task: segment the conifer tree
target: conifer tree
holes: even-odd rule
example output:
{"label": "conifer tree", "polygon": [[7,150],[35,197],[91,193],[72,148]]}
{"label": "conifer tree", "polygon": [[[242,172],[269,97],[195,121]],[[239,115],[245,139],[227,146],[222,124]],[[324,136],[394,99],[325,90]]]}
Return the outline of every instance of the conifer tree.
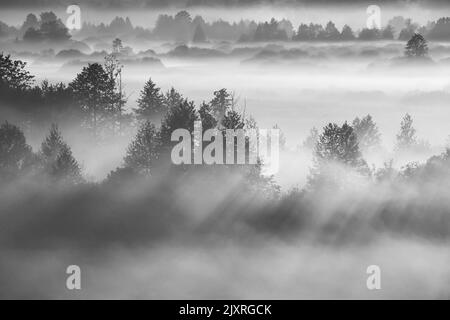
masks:
{"label": "conifer tree", "polygon": [[44,170],[48,175],[62,181],[74,183],[78,183],[82,182],[81,168],[75,158],[73,157],[71,149],[63,139],[57,125],[53,124],[48,135],[41,145],[41,152],[40,152],[43,164]]}
{"label": "conifer tree", "polygon": [[160,147],[160,143],[159,134],[154,126],[151,122],[147,121],[142,124],[135,138],[129,146],[127,152],[127,154],[124,160],[126,168],[127,167],[133,168],[136,172],[141,172],[145,174],[150,174],[152,169],[159,157]]}
{"label": "conifer tree", "polygon": [[146,83],[143,89],[140,94],[138,101],[138,106],[135,111],[139,119],[144,120],[161,120],[163,116],[166,112],[167,108],[164,102],[164,98],[160,91],[160,90],[152,80],[153,79],[149,79]]}

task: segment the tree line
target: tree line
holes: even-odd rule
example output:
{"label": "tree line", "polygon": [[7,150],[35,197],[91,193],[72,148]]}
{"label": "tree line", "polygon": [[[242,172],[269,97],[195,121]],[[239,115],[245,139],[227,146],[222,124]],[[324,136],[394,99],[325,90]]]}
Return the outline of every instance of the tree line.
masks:
{"label": "tree line", "polygon": [[[57,124],[65,120],[70,122],[77,118],[79,127],[90,133],[94,140],[99,141],[104,138],[122,134],[132,120],[124,120],[135,118],[138,126],[137,133],[126,150],[122,166],[113,171],[106,180],[116,181],[143,176],[155,176],[167,171],[181,173],[199,170],[213,172],[238,172],[245,175],[253,187],[258,186],[270,194],[276,194],[278,189],[272,177],[264,177],[261,173],[261,163],[254,165],[223,165],[210,167],[185,165],[175,166],[171,164],[170,153],[175,143],[170,137],[175,129],[186,129],[193,134],[195,121],[201,120],[203,130],[216,129],[225,136],[225,129],[255,129],[258,125],[254,119],[238,111],[237,104],[234,94],[225,89],[215,91],[212,99],[197,106],[173,88],[164,93],[150,78],[144,85],[133,113],[123,113],[123,107],[125,102],[119,88],[119,78],[120,68],[113,56],[106,60],[104,65],[96,63],[84,67],[74,80],[67,85],[61,83],[54,85],[45,82],[40,86],[33,86],[33,77],[26,69],[26,64],[19,60],[14,60],[8,55],[0,54],[0,91],[2,106],[9,105],[11,110],[1,110],[5,119],[12,110],[21,115],[15,119],[19,126],[4,121],[0,128],[0,174],[5,181],[23,176],[50,177],[55,180],[78,184],[84,181],[80,165],[73,155],[70,147],[64,140]],[[303,145],[314,151],[314,165],[309,176],[308,188],[313,189],[325,185],[330,185],[330,177],[336,178],[336,169],[342,167],[362,177],[371,178],[385,177],[393,172],[392,163],[387,163],[384,168],[375,171],[369,167],[363,156],[366,152],[380,147],[381,135],[372,117],[368,115],[363,118],[355,118],[351,124],[330,123],[320,131],[314,128]],[[395,149],[398,153],[419,152],[429,149],[429,145],[417,139],[412,117],[408,113],[401,122]],[[27,143],[22,129],[34,124],[51,127],[39,150],[35,153]],[[404,170],[409,174],[423,170],[422,165],[412,164]]]}
{"label": "tree line", "polygon": [[[273,17],[270,21],[258,22],[251,20],[243,20],[231,23],[223,20],[208,22],[200,15],[192,17],[188,11],[183,10],[174,15],[164,14],[159,15],[152,30],[133,25],[130,18],[115,17],[109,24],[102,23],[96,24],[85,22],[80,30],[73,34],[79,37],[101,36],[122,37],[128,37],[133,36],[137,38],[174,40],[172,41],[201,43],[209,40],[252,41],[348,41],[359,40],[364,41],[387,40],[408,41],[415,33],[419,33],[431,40],[450,40],[450,18],[444,17],[422,26],[409,19],[399,16],[392,18],[383,29],[371,28],[364,28],[360,30],[354,30],[348,25],[344,25],[340,31],[331,20],[325,25],[314,23],[300,23],[299,27],[295,30],[292,22],[286,19],[277,20]],[[62,22],[52,11],[41,13],[39,17],[34,14],[29,14],[19,29],[0,22],[0,37],[14,37],[29,42],[48,40],[53,41],[66,41],[72,37]]]}

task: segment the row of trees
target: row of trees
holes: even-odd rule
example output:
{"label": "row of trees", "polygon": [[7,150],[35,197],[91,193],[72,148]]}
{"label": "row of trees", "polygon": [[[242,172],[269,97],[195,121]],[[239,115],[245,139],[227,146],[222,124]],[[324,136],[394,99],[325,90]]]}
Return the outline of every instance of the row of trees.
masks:
{"label": "row of trees", "polygon": [[[32,87],[33,78],[25,68],[25,63],[11,59],[9,55],[0,54],[0,66],[2,71],[0,79],[0,90],[6,94],[1,96],[2,105],[9,105],[10,110],[21,114],[24,118],[20,123],[25,127],[31,123],[35,124],[37,116],[44,117],[34,109],[40,98],[48,112],[59,112],[59,120],[65,117],[66,113],[75,113],[84,131],[88,131],[94,139],[98,140],[105,136],[110,138],[119,133],[124,115],[122,111],[124,101],[122,97],[120,79],[121,67],[114,55],[107,57],[104,65],[96,63],[87,65],[69,84],[50,85],[46,82],[40,86]],[[201,120],[204,130],[215,128],[219,130],[238,129],[257,125],[252,119],[247,119],[234,109],[236,102],[233,94],[224,89],[217,90],[210,102],[205,102],[197,109],[193,102],[185,98],[173,88],[164,94],[150,78],[141,92],[135,114],[140,127],[137,136],[130,146],[124,161],[125,169],[138,173],[146,173],[155,172],[155,167],[171,164],[170,153],[172,145],[171,136],[173,131],[182,128],[193,131],[195,120]],[[4,127],[2,158],[6,159],[5,176],[14,176],[13,172],[38,171],[42,162],[49,161],[58,169],[50,176],[57,176],[61,171],[70,176],[70,180],[75,181],[79,166],[71,154],[70,148],[64,143],[56,126],[52,126],[46,145],[57,145],[59,151],[55,153],[48,150],[56,147],[45,147],[36,155],[31,152],[31,148],[25,144],[24,134],[16,127],[6,123]],[[260,168],[258,164],[250,171],[255,181],[271,183],[267,180],[260,175]],[[22,145],[22,151],[16,156],[14,145]],[[16,100],[20,95],[24,98],[20,103]],[[49,117],[46,122],[54,119],[58,117]],[[38,121],[40,127],[47,125]],[[76,124],[67,119],[72,126]]]}
{"label": "row of trees", "polygon": [[[351,139],[357,139],[358,149],[363,153],[376,152],[380,150],[382,141],[381,138],[381,134],[371,115],[368,115],[362,118],[356,117],[350,125],[346,123],[341,127],[336,124],[330,124],[323,130],[328,131],[329,138],[333,137],[333,140],[337,138],[342,139],[342,134],[348,138],[354,133],[354,137]],[[400,124],[400,130],[396,136],[395,151],[401,153],[408,152],[423,151],[431,148],[428,143],[418,138],[413,123],[413,119],[410,114],[406,114],[403,118]],[[302,145],[303,148],[314,150],[317,144],[320,140],[319,130],[315,127],[311,129],[309,136],[305,140]]]}
{"label": "row of trees", "polygon": [[[316,128],[311,129],[311,134],[305,142],[304,147],[313,147],[313,162],[306,189],[312,191],[323,191],[323,187],[327,189],[345,186],[346,182],[357,183],[355,179],[370,181],[373,177],[377,182],[411,179],[430,179],[441,173],[448,174],[450,151],[448,147],[444,154],[430,158],[426,163],[422,164],[411,162],[404,166],[400,172],[393,167],[393,160],[385,163],[383,167],[376,170],[369,167],[363,156],[364,152],[377,150],[380,146],[381,136],[378,129],[371,116],[367,116],[361,119],[356,117],[351,126],[346,122],[341,126],[335,123],[331,123],[324,127],[321,135]],[[399,132],[396,137],[395,152],[404,153],[430,151],[430,146],[426,143],[417,139],[416,132],[411,115],[407,114],[402,119]]]}
{"label": "row of trees", "polygon": [[[120,132],[123,103],[120,80],[121,67],[113,55],[106,59],[105,65],[91,64],[84,68],[70,84],[51,85],[46,82],[39,87],[32,87],[33,77],[25,70],[25,63],[0,54],[0,88],[3,106],[6,97],[13,98],[10,102],[17,113],[21,111],[28,117],[40,98],[46,103],[50,111],[60,112],[63,117],[65,112],[79,114],[82,127],[89,130],[97,140],[101,134],[112,136]],[[124,167],[111,175],[116,177],[124,172],[136,174],[153,174],[170,163],[170,152],[174,144],[171,140],[173,130],[183,128],[193,132],[195,120],[202,120],[203,130],[215,128],[220,131],[227,129],[257,128],[256,122],[237,111],[234,95],[225,89],[217,90],[210,102],[204,102],[197,108],[193,102],[185,98],[173,88],[164,94],[150,78],[141,92],[135,112],[140,125],[137,135],[128,148],[124,161]],[[42,145],[38,153],[34,154],[26,143],[24,135],[16,126],[6,123],[2,126],[1,137],[1,164],[3,175],[9,177],[25,172],[44,172],[52,177],[57,177],[76,182],[82,181],[79,166],[56,126],[52,126],[50,133]],[[319,130],[313,129],[307,143],[314,148],[316,165],[311,175],[311,181],[319,181],[331,163],[338,163],[355,169],[359,174],[370,175],[370,171],[362,156],[365,151],[379,146],[381,140],[379,131],[371,116],[356,118],[351,125],[345,123],[341,126],[334,124],[327,125],[319,136]],[[422,145],[417,139],[411,116],[407,114],[401,124],[401,129],[397,137],[397,151],[403,151],[412,149]],[[262,186],[272,186],[272,180],[261,177],[260,164],[249,168],[236,166],[227,167],[229,171],[237,167]],[[25,104],[13,105],[18,97],[25,97]],[[38,113],[26,119],[34,121]]]}
{"label": "row of trees", "polygon": [[[26,69],[26,63],[19,60],[13,60],[10,55],[0,54],[0,90],[3,107],[2,113],[5,118],[12,118],[29,127],[43,127],[48,126],[52,123],[70,123],[74,125],[78,124],[89,132],[94,139],[100,140],[104,137],[112,137],[123,134],[135,122],[134,117],[139,121],[148,120],[158,124],[170,110],[187,100],[173,88],[163,93],[150,78],[142,90],[137,101],[138,105],[133,114],[124,112],[126,101],[122,86],[121,76],[123,67],[117,57],[121,47],[120,40],[116,39],[113,44],[113,52],[105,57],[105,64],[93,63],[83,68],[79,74],[67,85],[63,83],[49,84],[46,80],[39,86],[34,85],[34,78]],[[233,108],[236,102],[233,94],[224,89],[214,92],[213,98],[208,104],[204,102],[203,109],[211,108],[219,124],[224,117],[227,109]]]}
{"label": "row of trees", "polygon": [[[382,30],[365,28],[356,32],[347,24],[339,31],[331,20],[325,25],[313,23],[307,24],[301,23],[297,30],[294,30],[293,23],[287,19],[277,20],[273,18],[269,21],[258,23],[254,21],[242,21],[232,23],[222,20],[207,22],[199,15],[192,18],[188,11],[183,10],[174,15],[160,14],[152,31],[147,29],[133,25],[129,18],[115,17],[109,24],[101,23],[97,25],[90,23],[84,23],[81,30],[76,33],[77,38],[85,38],[93,36],[104,36],[128,38],[132,36],[140,38],[172,40],[182,42],[194,42],[199,43],[208,41],[208,39],[227,40],[254,41],[292,40],[297,41],[313,41],[390,40],[397,39],[405,42],[417,32],[433,40],[450,40],[450,18],[442,18],[425,26],[420,26],[408,19],[399,16],[392,18]],[[39,18],[33,14],[29,14],[19,30],[0,22],[0,36],[12,36],[29,41],[37,41],[46,40],[59,41],[68,40],[71,36],[61,20],[52,12],[43,12]]]}
{"label": "row of trees", "polygon": [[40,86],[34,85],[34,77],[26,69],[26,64],[21,61],[12,59],[10,55],[0,53],[0,90],[2,106],[2,115],[19,121],[29,128],[47,126],[51,123],[80,122],[86,128],[91,131],[94,137],[100,136],[104,130],[109,130],[114,135],[117,131],[116,127],[121,125],[129,119],[129,115],[123,114],[122,109],[125,102],[119,89],[120,85],[118,79],[118,62],[111,58],[107,58],[104,65],[94,63],[83,69],[72,82],[67,85],[63,83],[49,84],[46,80]]}
{"label": "row of trees", "polygon": [[7,122],[0,126],[0,176],[2,180],[7,181],[23,177],[30,178],[43,177],[50,178],[52,182],[59,182],[73,184],[77,184],[84,181],[82,175],[80,166],[73,156],[71,149],[63,139],[57,125],[52,125],[49,133],[42,143],[39,152],[33,153],[32,149],[26,142],[24,134],[18,127]]}
{"label": "row of trees", "polygon": [[[215,128],[222,132],[227,129],[256,128],[256,123],[228,107],[220,122],[209,103],[203,103],[198,112],[193,103],[185,99],[171,107],[164,117],[158,128],[149,120],[143,121],[135,137],[128,147],[122,166],[109,175],[108,180],[120,181],[145,176],[154,176],[166,172],[168,168],[181,168],[184,173],[192,168],[199,170],[199,166],[171,166],[170,153],[174,144],[171,140],[171,134],[175,129],[184,128],[193,133],[195,121],[202,120],[204,130]],[[314,134],[310,139],[313,143],[314,164],[309,175],[307,190],[325,187],[333,187],[351,172],[363,178],[375,177],[380,180],[391,177],[395,171],[392,166],[392,162],[386,164],[384,168],[374,171],[370,169],[363,157],[363,152],[380,146],[380,133],[371,116],[369,115],[361,119],[356,117],[351,126],[346,122],[342,125],[331,123],[324,127],[321,133],[313,129]],[[0,126],[0,175],[4,181],[20,177],[46,177],[54,181],[75,184],[83,182],[80,166],[73,156],[70,148],[64,141],[56,124],[52,126],[39,151],[34,153],[28,144],[22,131],[16,126],[6,122]],[[261,176],[261,163],[256,165],[227,166],[211,167],[217,171],[230,170],[241,173],[254,184],[270,193],[278,193],[278,188],[271,178]],[[407,113],[402,121],[396,147],[397,151],[407,151],[419,145],[411,116]],[[422,166],[412,162],[406,166],[401,176],[410,175],[421,170]]]}
{"label": "row of trees", "polygon": [[[197,109],[193,103],[183,97],[173,89],[165,94],[149,79],[142,91],[138,107],[135,111],[139,116],[141,125],[135,137],[128,147],[122,166],[109,174],[108,181],[122,181],[141,176],[152,176],[165,172],[167,167],[176,168],[171,165],[170,153],[174,144],[171,140],[171,134],[176,129],[183,128],[193,132],[195,121],[202,120],[203,130],[214,128],[223,132],[227,129],[257,128],[257,123],[236,111],[233,95],[224,89],[214,92],[214,98],[209,102],[205,102]],[[392,162],[377,171],[371,171],[363,157],[363,153],[378,148],[381,143],[381,135],[372,117],[368,115],[363,118],[355,118],[350,126],[346,121],[342,126],[332,122],[324,127],[321,133],[315,128],[305,144],[313,148],[314,165],[309,176],[307,190],[313,191],[317,189],[335,187],[351,172],[360,177],[368,179],[373,176],[380,180],[390,178],[395,174],[401,177],[411,177],[430,169],[430,165],[409,164],[402,172],[396,172],[392,167]],[[80,166],[73,156],[70,148],[64,141],[56,124],[52,126],[39,151],[34,153],[26,142],[23,132],[16,126],[5,122],[0,128],[0,175],[6,180],[23,176],[30,177],[48,177],[53,181],[75,184],[83,182]],[[279,189],[273,182],[272,178],[262,177],[260,164],[250,166],[215,166],[213,171],[233,170],[244,174],[251,184],[269,194],[277,194]],[[397,139],[396,150],[400,152],[409,151],[422,145],[418,140],[411,115],[407,114],[403,119]],[[182,171],[199,170],[199,166],[181,166]],[[433,157],[433,166],[449,157]],[[156,127],[157,120],[161,118],[161,124]]]}
{"label": "row of trees", "polygon": [[29,14],[21,28],[20,33],[23,37],[23,41],[35,42],[48,40],[51,41],[56,41],[56,42],[69,40],[71,37],[69,31],[61,20],[52,12],[42,12],[39,19],[33,14]]}

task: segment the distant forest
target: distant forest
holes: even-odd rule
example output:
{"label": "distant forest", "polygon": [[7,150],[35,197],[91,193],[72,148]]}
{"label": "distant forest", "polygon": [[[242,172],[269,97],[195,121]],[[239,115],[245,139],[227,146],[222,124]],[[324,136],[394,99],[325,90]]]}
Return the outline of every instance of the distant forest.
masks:
{"label": "distant forest", "polygon": [[[287,5],[310,4],[322,4],[331,5],[335,4],[339,5],[348,4],[367,4],[366,0],[123,0],[119,1],[113,0],[78,0],[77,3],[94,7],[128,8],[145,7],[153,8],[176,7],[185,8],[199,6],[239,7],[246,6],[269,5],[275,5],[282,6]],[[17,6],[30,7],[59,6],[64,6],[74,4],[67,0],[1,0],[0,7],[19,7]],[[414,3],[426,5],[445,4],[447,0],[379,0],[378,3],[390,3],[409,4]]]}
{"label": "distant forest", "polygon": [[231,23],[223,20],[207,22],[199,15],[192,17],[188,11],[183,10],[174,15],[160,14],[152,30],[134,25],[129,18],[117,17],[108,24],[102,23],[96,24],[84,23],[81,30],[71,34],[62,21],[52,12],[44,12],[38,17],[34,14],[29,14],[20,26],[10,26],[0,20],[0,38],[6,39],[10,38],[30,42],[46,40],[55,41],[63,41],[72,38],[82,39],[94,36],[106,36],[155,40],[164,40],[201,43],[211,40],[221,40],[247,42],[270,41],[350,41],[359,40],[363,41],[392,40],[408,41],[415,33],[423,34],[428,40],[445,41],[450,41],[450,18],[444,17],[422,26],[405,17],[399,16],[392,18],[382,30],[375,28],[371,29],[353,30],[349,25],[345,25],[342,29],[338,29],[334,22],[330,21],[325,25],[310,23],[300,23],[299,27],[295,28],[293,23],[287,19],[277,20],[273,18],[269,21],[261,22],[246,20]]}
{"label": "distant forest", "polygon": [[[344,192],[348,196],[331,210],[331,222],[321,225],[319,236],[340,238],[356,228],[364,234],[375,228],[368,236],[375,235],[381,230],[407,233],[437,239],[449,239],[449,222],[447,194],[450,165],[450,148],[440,155],[431,157],[424,163],[411,162],[399,170],[393,167],[392,161],[377,169],[370,167],[363,156],[368,149],[378,148],[381,140],[378,128],[371,115],[341,124],[329,123],[321,130],[313,129],[303,148],[313,153],[314,160],[306,186],[282,194],[273,178],[261,175],[261,165],[215,165],[209,166],[173,165],[169,158],[172,147],[171,134],[176,127],[192,131],[196,120],[202,120],[203,129],[214,128],[221,131],[225,129],[257,128],[255,120],[236,111],[233,96],[225,89],[217,90],[210,101],[197,106],[173,89],[164,94],[150,78],[145,85],[132,115],[123,113],[124,102],[118,83],[116,62],[112,55],[103,64],[86,65],[69,84],[50,84],[34,85],[34,77],[26,69],[26,63],[0,53],[0,101],[3,106],[0,127],[0,196],[6,209],[1,218],[5,221],[12,217],[32,217],[38,224],[52,222],[44,231],[46,236],[40,236],[40,229],[36,228],[38,242],[47,239],[76,239],[80,244],[87,238],[97,239],[99,226],[88,221],[101,221],[101,229],[107,241],[122,242],[133,243],[135,235],[141,235],[146,239],[160,239],[179,229],[192,234],[193,219],[186,207],[174,201],[180,186],[188,189],[202,181],[198,192],[202,199],[225,195],[222,191],[215,193],[210,191],[232,185],[233,192],[213,208],[204,226],[212,233],[231,228],[288,237],[317,225],[317,215],[325,199]],[[107,139],[115,143],[130,124],[130,120],[138,125],[137,133],[124,152],[123,165],[112,171],[102,183],[90,183],[85,180],[82,169],[57,124],[69,123],[80,128],[78,132],[87,134],[92,148],[96,148]],[[401,123],[395,146],[395,155],[423,152],[427,145],[417,139],[412,117],[407,113]],[[49,132],[38,150],[33,150],[25,136],[35,135],[38,127]],[[76,232],[62,232],[53,226],[65,225],[66,219],[82,219]],[[361,217],[343,225],[340,218],[350,210]],[[11,190],[25,197],[11,202]],[[69,205],[61,209],[61,203],[83,204],[81,208]],[[407,49],[417,52],[422,47],[408,45]],[[125,199],[119,195],[126,191],[134,196]],[[360,189],[369,190],[368,194],[361,194]],[[78,237],[78,230],[83,230],[83,237]],[[399,190],[414,190],[405,192],[399,194]]]}

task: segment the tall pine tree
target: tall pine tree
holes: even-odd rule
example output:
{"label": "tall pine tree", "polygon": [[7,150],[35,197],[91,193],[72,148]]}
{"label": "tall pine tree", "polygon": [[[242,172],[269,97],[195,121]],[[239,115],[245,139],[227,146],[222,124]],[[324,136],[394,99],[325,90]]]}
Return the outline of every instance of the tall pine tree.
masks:
{"label": "tall pine tree", "polygon": [[167,111],[167,106],[164,102],[164,97],[161,93],[160,90],[152,80],[153,79],[149,79],[146,83],[143,89],[140,94],[138,101],[138,107],[134,110],[140,120],[149,120],[159,122]]}

